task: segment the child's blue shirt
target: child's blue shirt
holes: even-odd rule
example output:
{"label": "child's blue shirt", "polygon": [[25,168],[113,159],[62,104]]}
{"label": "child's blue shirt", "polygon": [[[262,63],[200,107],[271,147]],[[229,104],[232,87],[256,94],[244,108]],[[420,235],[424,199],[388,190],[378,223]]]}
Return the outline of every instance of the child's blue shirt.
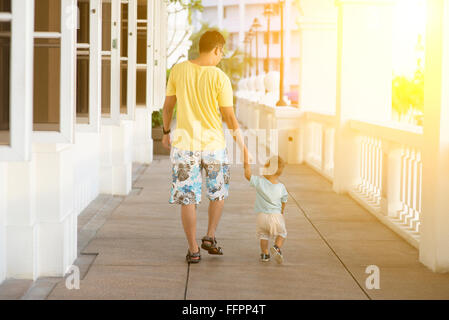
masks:
{"label": "child's blue shirt", "polygon": [[282,203],[287,202],[288,196],[287,191],[285,187],[282,183],[273,184],[263,176],[258,176],[252,175],[250,179],[250,185],[255,187],[256,191],[255,212],[258,213],[262,212],[265,213],[282,213]]}

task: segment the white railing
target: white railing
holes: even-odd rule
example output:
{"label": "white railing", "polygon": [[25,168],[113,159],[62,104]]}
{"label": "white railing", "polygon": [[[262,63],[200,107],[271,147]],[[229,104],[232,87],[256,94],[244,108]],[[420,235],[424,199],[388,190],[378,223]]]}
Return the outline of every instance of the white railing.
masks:
{"label": "white railing", "polygon": [[304,141],[304,161],[310,166],[327,178],[332,181],[333,180],[334,162],[335,121],[335,115],[322,114],[305,110],[304,119],[305,130]]}
{"label": "white railing", "polygon": [[[413,126],[401,126],[382,123],[378,124],[356,120],[349,121],[350,134],[353,138],[355,152],[348,154],[348,158],[355,157],[352,162],[358,164],[358,171],[355,183],[349,193],[352,197],[383,222],[414,246],[419,247],[422,183],[422,162],[421,158],[422,138],[422,130]],[[299,141],[296,153],[300,154],[298,163],[304,162],[332,182],[334,178],[334,154],[336,150],[336,135],[337,121],[335,115],[317,113],[309,110],[302,110],[301,115],[297,120],[294,131],[290,126],[288,136],[279,135],[279,139],[292,139],[292,133],[298,134],[293,139]],[[246,90],[244,94],[238,94],[238,107],[237,114],[244,127],[251,129],[271,129],[284,130],[282,123],[276,120],[276,107],[255,102],[251,91]],[[281,150],[282,141],[278,141]]]}

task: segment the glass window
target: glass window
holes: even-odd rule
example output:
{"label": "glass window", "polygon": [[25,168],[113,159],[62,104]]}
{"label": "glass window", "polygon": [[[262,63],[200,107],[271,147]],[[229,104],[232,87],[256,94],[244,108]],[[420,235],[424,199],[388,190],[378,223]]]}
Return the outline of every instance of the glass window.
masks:
{"label": "glass window", "polygon": [[35,2],[35,32],[61,32],[61,0],[39,0]]}
{"label": "glass window", "polygon": [[120,76],[120,112],[123,113],[127,113],[127,91],[128,69],[127,62],[125,61],[121,61]]}
{"label": "glass window", "polygon": [[137,28],[137,63],[136,86],[136,107],[146,107],[146,80],[147,75],[146,71],[147,65],[147,12],[147,1],[143,1],[138,4],[137,10],[138,19]]}
{"label": "glass window", "polygon": [[87,51],[81,51],[82,54],[78,53],[77,58],[77,99],[76,101],[77,105],[76,109],[77,113],[77,123],[89,123],[89,56]]}
{"label": "glass window", "polygon": [[103,2],[102,7],[102,51],[110,52],[111,50],[111,3],[109,2],[110,3]]}
{"label": "glass window", "polygon": [[136,85],[136,106],[139,107],[146,107],[146,71],[144,70],[137,70]]}
{"label": "glass window", "polygon": [[137,64],[146,64],[147,58],[147,24],[146,22],[144,23],[138,23],[137,30]]}
{"label": "glass window", "polygon": [[34,58],[34,108],[33,119],[34,125],[33,129],[36,131],[60,131],[60,39],[35,39]]}
{"label": "glass window", "polygon": [[[11,22],[0,22],[0,145],[10,145],[10,78],[11,32]],[[11,1],[0,0],[0,12],[11,12]]]}
{"label": "glass window", "polygon": [[103,2],[102,7],[102,55],[101,94],[101,101],[102,109],[101,107],[102,117],[111,118],[111,40],[111,25],[112,21],[111,18],[112,10],[111,3]]}
{"label": "glass window", "polygon": [[34,44],[34,90],[33,127],[35,131],[60,131],[60,82],[61,78],[60,74],[61,48],[61,1],[57,0],[40,0],[35,2],[35,30],[40,35],[35,35]]}
{"label": "glass window", "polygon": [[121,51],[120,74],[120,112],[126,114],[128,110],[127,109],[127,100],[128,72],[128,3],[121,3],[121,30],[120,34],[121,40]]}
{"label": "glass window", "polygon": [[111,115],[111,61],[110,56],[103,56],[102,63],[102,94],[101,98],[102,104],[102,116],[105,117],[110,117]]}
{"label": "glass window", "polygon": [[80,43],[90,43],[90,25],[89,8],[90,8],[89,4],[89,0],[78,0],[78,7],[79,11],[78,19],[77,42]]}
{"label": "glass window", "polygon": [[121,57],[128,57],[128,4],[123,3],[122,5],[121,3]]}
{"label": "glass window", "polygon": [[11,10],[11,0],[0,0],[0,12],[9,12],[10,14]]}
{"label": "glass window", "polygon": [[78,44],[77,49],[77,80],[76,84],[77,94],[76,104],[77,120],[78,123],[89,124],[89,82],[90,51],[89,44],[90,38],[89,34],[90,30],[89,4],[89,0],[78,0],[78,7],[79,11],[78,20],[77,40]]}
{"label": "glass window", "polygon": [[147,13],[148,15],[147,8],[147,0],[142,0],[144,1],[139,1],[138,6],[138,15],[137,19],[140,20],[147,20]]}

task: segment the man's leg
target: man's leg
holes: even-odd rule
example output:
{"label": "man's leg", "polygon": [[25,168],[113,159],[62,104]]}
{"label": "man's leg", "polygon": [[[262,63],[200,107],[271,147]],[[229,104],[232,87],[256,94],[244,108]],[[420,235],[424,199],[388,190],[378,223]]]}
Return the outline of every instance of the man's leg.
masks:
{"label": "man's leg", "polygon": [[208,215],[208,227],[207,236],[214,238],[217,227],[221,217],[224,204],[224,200],[214,200],[216,201],[211,201],[209,202]]}
{"label": "man's leg", "polygon": [[195,204],[191,204],[187,205],[181,205],[181,211],[182,221],[183,227],[185,232],[189,247],[189,251],[192,253],[196,253],[199,249],[196,240],[196,209]]}

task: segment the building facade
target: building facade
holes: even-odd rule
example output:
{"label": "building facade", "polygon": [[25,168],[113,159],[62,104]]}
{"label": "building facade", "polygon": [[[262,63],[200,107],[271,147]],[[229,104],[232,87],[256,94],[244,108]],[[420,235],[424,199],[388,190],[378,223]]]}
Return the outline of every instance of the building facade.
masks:
{"label": "building facade", "polygon": [[43,276],[63,276],[77,257],[77,215],[100,194],[126,195],[131,191],[132,162],[150,163],[152,159],[151,112],[162,107],[165,91],[167,18],[165,1],[151,0],[1,0],[0,5],[0,272],[0,282],[7,278],[36,279]]}
{"label": "building facade", "polygon": [[[244,39],[246,34],[250,29],[254,19],[256,18],[260,21],[261,26],[257,33],[257,38],[258,46],[256,55],[256,42],[254,38],[251,50],[248,45],[247,52],[251,51],[254,63],[251,73],[255,76],[256,70],[255,62],[257,63],[260,73],[264,72],[267,57],[268,21],[264,14],[265,5],[269,4],[273,5],[274,16],[270,17],[270,31],[269,36],[270,42],[268,67],[270,71],[279,71],[281,54],[280,45],[280,7],[278,1],[266,0],[205,0],[202,2],[204,9],[202,13],[198,12],[194,17],[194,24],[197,31],[201,27],[201,22],[206,22],[212,27],[216,27],[229,33],[228,46],[232,49],[236,49],[245,50]],[[285,32],[284,39],[284,55],[285,70],[288,70],[285,75],[285,92],[298,91],[299,83],[300,61],[300,31],[297,22],[301,15],[301,7],[292,0],[286,0],[284,6],[284,28]]]}

